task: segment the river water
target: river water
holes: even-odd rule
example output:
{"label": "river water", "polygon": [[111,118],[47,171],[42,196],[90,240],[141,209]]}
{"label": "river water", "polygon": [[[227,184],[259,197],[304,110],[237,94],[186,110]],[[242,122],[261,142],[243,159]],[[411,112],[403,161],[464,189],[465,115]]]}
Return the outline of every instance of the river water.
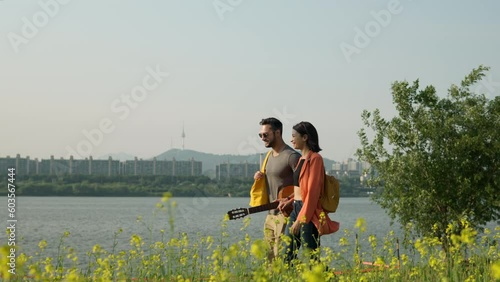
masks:
{"label": "river water", "polygon": [[[184,231],[191,236],[221,236],[222,221],[228,210],[240,207],[248,207],[248,198],[211,198],[207,197],[189,198],[173,198],[169,200],[177,203],[173,213],[162,211],[155,205],[162,202],[160,198],[144,197],[17,197],[16,202],[16,240],[21,252],[32,253],[38,249],[38,244],[42,239],[47,241],[49,250],[56,247],[62,235],[67,231],[71,234],[64,242],[80,251],[90,251],[95,244],[99,244],[103,247],[108,247],[112,245],[115,232],[123,230],[117,238],[119,244],[127,245],[132,234],[137,234],[148,239],[152,235],[154,240],[160,238],[160,229],[165,230],[165,234],[177,234]],[[390,226],[390,220],[379,206],[370,202],[369,198],[343,198],[336,214],[331,214],[331,218],[341,223],[341,230],[347,228],[352,230],[357,218],[362,217],[367,221],[369,232],[382,236],[386,234]],[[227,221],[227,228],[230,235],[229,240],[240,241],[247,232],[252,238],[261,238],[263,223],[266,212],[249,215],[250,223],[244,231],[239,230],[245,225],[243,219]],[[338,236],[334,234],[322,237],[322,245],[335,245]],[[7,227],[7,201],[4,197],[5,208],[0,210],[0,219],[3,219]],[[6,234],[2,231],[0,239],[2,244],[7,242]],[[169,222],[171,215],[174,219],[174,228],[172,233]]]}

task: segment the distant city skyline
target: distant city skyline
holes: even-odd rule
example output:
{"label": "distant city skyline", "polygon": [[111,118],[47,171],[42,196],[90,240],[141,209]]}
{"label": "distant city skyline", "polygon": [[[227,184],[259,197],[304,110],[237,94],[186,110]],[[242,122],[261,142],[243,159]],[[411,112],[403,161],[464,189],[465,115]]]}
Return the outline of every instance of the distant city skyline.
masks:
{"label": "distant city skyline", "polygon": [[[85,158],[77,159],[72,156],[68,158],[57,158],[53,157],[40,159],[18,154],[14,156],[0,156],[0,169],[5,171],[16,168],[16,175],[60,175],[71,174],[94,175],[105,175],[109,176],[121,174],[128,175],[198,175],[205,174],[214,177],[232,177],[236,176],[251,177],[255,171],[259,170],[264,154],[258,154],[242,156],[238,155],[218,155],[190,150],[172,149],[149,160],[131,156],[116,156],[98,157],[90,156]],[[349,159],[341,161],[331,160],[325,157],[324,159],[326,172],[353,177],[367,176],[367,171],[371,166],[366,162],[361,162],[354,159]]]}
{"label": "distant city skyline", "polygon": [[434,84],[440,97],[444,97],[451,84],[458,84],[473,69],[482,64],[491,67],[490,72],[473,90],[492,98],[500,94],[500,19],[497,15],[500,5],[498,1],[421,1],[397,0],[305,2],[273,1],[177,1],[143,2],[127,0],[89,1],[56,0],[22,1],[0,0],[0,67],[2,107],[0,114],[0,156],[20,154],[35,159],[99,156],[123,152],[144,159],[151,158],[173,148],[186,149],[215,154],[247,155],[267,151],[258,137],[260,119],[275,116],[284,123],[284,141],[290,144],[292,126],[301,121],[310,121],[318,130],[322,156],[340,162],[352,157],[359,145],[357,133],[362,126],[360,117],[363,110],[379,109],[384,117],[392,117],[396,112],[392,103],[391,84],[395,81],[419,79],[421,88]]}

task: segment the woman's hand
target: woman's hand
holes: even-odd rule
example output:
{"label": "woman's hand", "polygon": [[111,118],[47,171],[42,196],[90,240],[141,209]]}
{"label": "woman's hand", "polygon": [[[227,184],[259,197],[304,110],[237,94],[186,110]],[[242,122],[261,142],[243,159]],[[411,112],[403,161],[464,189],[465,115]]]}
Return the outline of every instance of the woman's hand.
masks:
{"label": "woman's hand", "polygon": [[290,229],[291,233],[297,236],[298,235],[300,234],[300,230],[302,223],[301,224],[299,220],[296,220],[293,224]]}
{"label": "woman's hand", "polygon": [[291,204],[291,203],[293,200],[294,199],[282,198],[280,200],[279,198],[279,203],[277,209],[279,209],[282,213],[284,210],[284,208]]}

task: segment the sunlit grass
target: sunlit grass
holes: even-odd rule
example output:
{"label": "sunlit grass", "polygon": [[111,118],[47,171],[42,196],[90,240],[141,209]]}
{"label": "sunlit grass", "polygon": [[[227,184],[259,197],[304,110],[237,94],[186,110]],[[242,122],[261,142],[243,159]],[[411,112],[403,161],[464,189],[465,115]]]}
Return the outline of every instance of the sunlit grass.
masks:
{"label": "sunlit grass", "polygon": [[[230,243],[228,231],[228,218],[221,219],[220,234],[216,236],[189,236],[185,233],[174,234],[175,227],[174,216],[176,204],[168,194],[156,206],[155,215],[166,217],[166,226],[158,231],[140,217],[136,220],[150,232],[144,237],[133,233],[128,240],[128,248],[117,249],[117,241],[122,239],[122,228],[115,232],[112,247],[108,250],[96,244],[82,257],[78,257],[74,249],[64,242],[71,235],[68,231],[61,235],[57,248],[57,254],[53,258],[44,254],[48,243],[44,240],[39,241],[38,248],[31,253],[18,254],[16,258],[16,276],[9,272],[8,257],[10,247],[6,245],[0,248],[0,273],[3,280],[10,281],[288,281],[472,281],[491,281],[500,280],[500,260],[499,253],[500,227],[493,230],[485,229],[480,235],[465,222],[460,223],[467,227],[459,234],[452,234],[450,226],[449,240],[453,244],[446,252],[437,238],[410,238],[407,233],[402,240],[407,247],[403,250],[399,248],[399,239],[391,230],[382,239],[370,233],[365,219],[360,218],[351,229],[343,229],[330,237],[338,242],[338,247],[334,248],[322,246],[319,250],[319,260],[312,260],[310,255],[299,252],[298,259],[290,267],[280,258],[268,262],[266,245],[261,238],[252,238],[245,232],[250,222],[250,217],[241,222],[241,241]],[[153,240],[153,232],[159,232],[161,240]]]}

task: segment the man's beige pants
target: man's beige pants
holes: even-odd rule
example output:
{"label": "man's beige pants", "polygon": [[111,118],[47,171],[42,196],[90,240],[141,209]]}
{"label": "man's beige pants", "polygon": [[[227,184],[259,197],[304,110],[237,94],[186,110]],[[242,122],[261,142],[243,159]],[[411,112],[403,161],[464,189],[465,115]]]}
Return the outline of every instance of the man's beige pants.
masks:
{"label": "man's beige pants", "polygon": [[286,219],[282,213],[276,215],[268,214],[266,217],[264,227],[264,238],[269,247],[268,258],[271,262],[274,258],[279,256],[280,247],[282,242],[281,236],[284,232],[286,224]]}

